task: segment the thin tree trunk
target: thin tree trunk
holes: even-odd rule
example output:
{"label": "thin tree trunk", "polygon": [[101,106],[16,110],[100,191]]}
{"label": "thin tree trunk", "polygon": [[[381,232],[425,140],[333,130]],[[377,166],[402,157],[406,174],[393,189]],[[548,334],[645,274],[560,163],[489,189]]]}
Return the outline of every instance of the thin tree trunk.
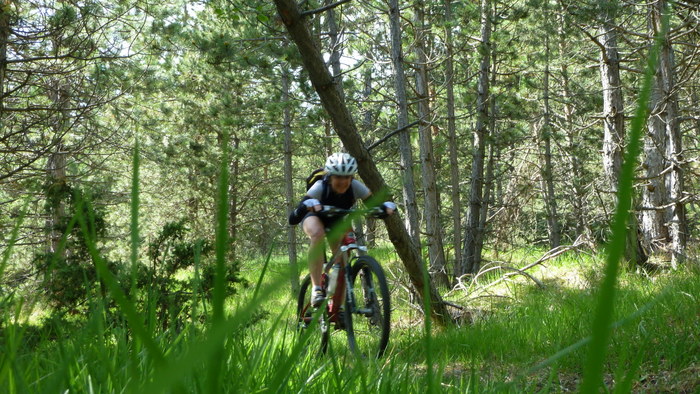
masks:
{"label": "thin tree trunk", "polygon": [[467,225],[462,255],[461,274],[478,272],[481,265],[481,255],[482,251],[478,244],[481,237],[480,216],[483,194],[483,183],[486,139],[488,135],[487,127],[489,115],[488,111],[489,89],[489,77],[491,50],[490,42],[491,28],[491,7],[490,0],[481,0],[481,41],[479,54],[481,57],[479,73],[477,100],[477,121],[476,128],[473,134],[474,144],[472,156],[471,188],[469,206],[467,217]]}
{"label": "thin tree trunk", "polygon": [[453,59],[454,53],[451,22],[453,18],[452,13],[451,0],[445,0],[444,4],[446,25],[445,36],[446,53],[445,66],[445,78],[447,118],[447,122],[449,141],[449,153],[450,171],[453,231],[454,259],[455,263],[454,270],[456,274],[461,259],[461,220],[460,181],[458,157],[455,111],[454,86],[454,68]]}
{"label": "thin tree trunk", "polygon": [[[59,250],[59,244],[63,234],[62,223],[66,217],[65,206],[68,199],[68,180],[66,170],[67,158],[68,154],[61,139],[55,146],[55,150],[50,155],[46,164],[46,180],[47,184],[46,195],[49,212],[46,223],[47,231],[47,241],[46,250],[50,253],[60,252],[62,257],[66,256],[66,250]],[[50,99],[57,110],[58,114],[56,121],[52,126],[55,136],[63,136],[67,130],[69,118],[68,109],[70,98],[69,88],[63,81],[57,80],[53,82]]]}
{"label": "thin tree trunk", "polygon": [[[68,197],[65,193],[67,192],[66,156],[67,154],[62,143],[58,143],[48,159],[46,168],[47,184],[47,198],[49,209],[49,214],[46,221],[47,235],[47,239],[46,252],[53,253],[61,252],[61,257],[65,257],[67,252],[59,250],[59,244],[63,234],[61,228],[61,224],[66,216],[65,207],[65,202]],[[55,126],[62,129],[63,124]],[[60,134],[62,130],[57,130],[56,133]],[[61,123],[65,122],[61,119]]]}
{"label": "thin tree trunk", "polygon": [[[277,10],[291,37],[298,47],[304,66],[309,75],[310,80],[331,120],[338,135],[347,149],[358,161],[360,175],[370,189],[377,194],[389,190],[370,155],[359,134],[353,118],[348,108],[343,101],[324,63],[319,49],[314,45],[310,33],[301,16],[295,0],[275,0]],[[393,215],[384,220],[390,238],[405,267],[413,286],[422,300],[430,299],[431,315],[438,325],[446,325],[450,321],[447,309],[435,287],[425,280],[427,273],[419,252],[398,215]]]}
{"label": "thin tree trunk", "polygon": [[[365,236],[366,245],[371,248],[375,246],[375,240],[376,220],[370,217],[366,219],[367,229]],[[363,116],[363,135],[367,135],[372,129],[374,125],[373,116],[373,112],[371,106],[364,104],[363,107],[365,110]],[[364,81],[363,98],[366,103],[370,98],[372,90],[372,68],[368,67],[364,76]]]}
{"label": "thin tree trunk", "polygon": [[[560,69],[562,81],[561,85],[562,89],[561,94],[563,98],[564,110],[564,122],[563,127],[566,133],[568,143],[569,159],[569,167],[571,175],[568,179],[574,192],[571,202],[573,209],[576,222],[576,228],[577,234],[582,234],[586,231],[588,224],[584,208],[585,194],[582,177],[582,168],[577,141],[577,134],[575,130],[573,118],[574,109],[573,108],[568,65],[566,61],[561,61]],[[565,59],[567,55],[567,42],[566,29],[568,26],[567,15],[561,0],[559,0],[559,12],[557,13],[558,25],[557,30],[558,34],[559,54],[560,59]]]}
{"label": "thin tree trunk", "polygon": [[[285,195],[287,212],[291,212],[294,208],[293,172],[292,153],[292,136],[291,121],[292,115],[291,111],[290,90],[290,73],[288,69],[283,68],[281,81],[282,85],[282,101],[285,106],[283,112],[284,148],[284,161]],[[290,225],[287,230],[289,265],[290,267],[290,281],[292,294],[296,294],[299,289],[299,285],[297,255],[297,250],[296,246],[297,240],[296,228]]]}
{"label": "thin tree trunk", "polygon": [[549,98],[550,90],[549,86],[550,72],[550,57],[549,38],[545,35],[545,56],[544,89],[544,116],[540,139],[544,146],[542,170],[541,174],[543,186],[544,197],[547,213],[548,231],[550,248],[557,248],[560,244],[560,232],[554,184],[551,144],[551,140],[552,128],[550,122],[550,110]]}
{"label": "thin tree trunk", "polygon": [[[485,157],[486,162],[485,167],[485,171],[483,187],[483,193],[479,223],[479,235],[476,246],[478,250],[483,250],[484,241],[485,237],[489,210],[491,209],[492,203],[492,196],[494,184],[494,178],[495,158],[499,150],[496,143],[487,144],[488,153],[488,157]],[[493,137],[497,137],[496,122],[497,115],[496,102],[494,99],[488,99],[489,110],[488,129]],[[491,59],[490,86],[495,86],[497,75],[497,67],[496,50],[491,50]]]}
{"label": "thin tree trunk", "polygon": [[600,68],[603,98],[603,170],[607,188],[609,192],[613,193],[617,191],[618,182],[622,161],[622,152],[625,138],[624,117],[624,103],[621,89],[620,68],[620,61],[617,46],[617,34],[612,16],[605,16],[600,35],[600,42],[602,46]]}
{"label": "thin tree trunk", "polygon": [[[229,195],[229,241],[230,245],[229,248],[230,260],[235,261],[237,257],[237,236],[238,228],[239,204],[238,179],[240,168],[240,163],[239,156],[235,153],[230,156],[231,161],[230,166]],[[230,142],[233,146],[232,152],[238,152],[238,150],[240,143],[240,139],[233,134],[230,138]]]}
{"label": "thin tree trunk", "polygon": [[[389,10],[391,37],[391,46],[392,62],[394,69],[394,78],[398,108],[398,130],[408,125],[408,100],[406,90],[406,81],[403,63],[403,53],[401,43],[401,21],[398,0],[389,0]],[[406,212],[406,226],[413,241],[417,246],[421,246],[420,237],[419,218],[416,197],[413,168],[413,161],[409,130],[407,129],[399,133],[399,143],[400,165],[403,176],[403,195]]]}
{"label": "thin tree trunk", "polygon": [[422,183],[424,191],[426,234],[432,279],[436,285],[449,286],[449,281],[446,270],[446,264],[439,213],[439,200],[436,183],[435,166],[431,129],[427,64],[427,58],[425,49],[426,41],[426,33],[424,13],[424,5],[422,0],[418,0],[415,4],[415,18],[416,40],[415,48],[417,61],[416,70],[416,90],[418,97],[418,113],[421,123],[419,128],[420,156],[422,171]]}
{"label": "thin tree trunk", "polygon": [[4,102],[5,82],[7,67],[7,48],[10,32],[10,16],[9,11],[5,6],[0,6],[0,129],[4,129]]}

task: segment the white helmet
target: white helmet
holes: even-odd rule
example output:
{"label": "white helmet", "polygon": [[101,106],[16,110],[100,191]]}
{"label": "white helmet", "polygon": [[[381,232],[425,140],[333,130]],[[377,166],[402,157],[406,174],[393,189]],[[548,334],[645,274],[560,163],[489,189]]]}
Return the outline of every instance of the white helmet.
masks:
{"label": "white helmet", "polygon": [[325,169],[328,174],[331,175],[350,176],[356,174],[358,166],[355,158],[350,155],[346,153],[335,153],[327,158],[325,165]]}

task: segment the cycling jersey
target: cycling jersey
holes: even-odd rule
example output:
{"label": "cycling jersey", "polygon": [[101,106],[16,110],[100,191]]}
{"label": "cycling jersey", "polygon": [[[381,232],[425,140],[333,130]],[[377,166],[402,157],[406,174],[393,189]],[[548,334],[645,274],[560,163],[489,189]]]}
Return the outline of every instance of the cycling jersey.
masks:
{"label": "cycling jersey", "polygon": [[[355,203],[358,197],[363,200],[369,197],[371,193],[367,187],[359,181],[355,179],[352,180],[351,185],[345,193],[339,194],[333,191],[329,181],[325,179],[316,182],[307,192],[302,201],[313,198],[319,200],[322,205],[327,205],[349,210]],[[317,216],[323,221],[325,228],[330,228],[339,218],[326,218],[314,212],[308,211],[308,208],[301,203],[290,215],[289,222],[292,226],[299,223],[309,216]]]}

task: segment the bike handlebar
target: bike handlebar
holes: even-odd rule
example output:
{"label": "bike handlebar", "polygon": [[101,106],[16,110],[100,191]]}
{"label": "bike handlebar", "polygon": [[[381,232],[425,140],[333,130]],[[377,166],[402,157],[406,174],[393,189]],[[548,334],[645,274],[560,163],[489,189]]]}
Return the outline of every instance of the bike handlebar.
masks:
{"label": "bike handlebar", "polygon": [[375,217],[376,218],[381,218],[387,215],[381,207],[376,207],[365,209],[360,208],[346,209],[335,207],[336,206],[323,205],[321,210],[316,213],[328,217],[332,217],[351,214],[358,213],[363,216]]}

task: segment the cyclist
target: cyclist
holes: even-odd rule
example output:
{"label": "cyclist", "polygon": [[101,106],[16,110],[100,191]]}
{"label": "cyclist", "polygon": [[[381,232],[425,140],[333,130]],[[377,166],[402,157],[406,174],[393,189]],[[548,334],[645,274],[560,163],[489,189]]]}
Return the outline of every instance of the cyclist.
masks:
{"label": "cyclist", "polygon": [[[335,153],[327,158],[325,165],[326,176],[312,185],[297,207],[289,216],[290,225],[302,224],[303,231],[309,238],[310,242],[308,258],[308,262],[311,280],[313,286],[311,298],[312,307],[319,307],[325,299],[326,295],[321,285],[321,279],[323,268],[324,256],[321,252],[325,235],[341,217],[328,218],[318,214],[322,209],[323,204],[349,210],[355,203],[358,198],[364,200],[370,197],[371,191],[363,184],[354,178],[358,167],[356,159],[347,153]],[[395,203],[387,201],[380,206],[387,216],[392,214],[396,208]],[[332,242],[331,251],[336,249],[342,237]]]}

